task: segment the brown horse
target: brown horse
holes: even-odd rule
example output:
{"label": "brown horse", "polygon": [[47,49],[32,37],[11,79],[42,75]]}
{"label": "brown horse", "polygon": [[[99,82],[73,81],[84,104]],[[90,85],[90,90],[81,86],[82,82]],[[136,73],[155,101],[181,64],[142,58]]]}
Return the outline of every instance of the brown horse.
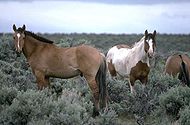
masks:
{"label": "brown horse", "polygon": [[188,86],[190,87],[190,78],[189,80],[190,73],[189,75],[190,71],[189,73],[190,69],[190,59],[188,55],[183,54],[181,55],[175,54],[170,56],[169,56],[166,62],[165,69],[165,73],[166,73],[173,76],[174,77],[176,77],[178,74],[178,78],[184,83]]}
{"label": "brown horse", "polygon": [[138,42],[132,47],[130,47],[127,45],[123,44],[112,47],[108,52],[106,57],[107,59],[109,73],[110,73],[112,77],[119,76],[125,79],[125,78],[129,79],[129,83],[131,91],[131,93],[134,93],[134,84],[136,80],[140,80],[143,84],[144,86],[147,84],[148,80],[148,76],[150,69],[149,58],[152,58],[154,55],[156,44],[155,38],[156,34],[156,31],[153,32],[153,35],[152,33],[148,33],[147,29],[145,32],[145,36]]}
{"label": "brown horse", "polygon": [[85,45],[81,45],[76,47],[64,48],[59,47],[53,44],[53,41],[48,40],[33,33],[25,30],[25,25],[22,27],[16,28],[15,23],[13,26],[14,33],[13,36],[16,49],[19,53],[22,51],[32,69],[33,74],[36,76],[37,83],[39,90],[49,86],[49,77],[63,78],[65,79],[74,77],[79,75],[85,77],[87,81],[93,96],[95,108],[94,112],[96,116],[101,107],[107,107],[107,96],[106,73],[106,60],[98,50],[92,47]]}

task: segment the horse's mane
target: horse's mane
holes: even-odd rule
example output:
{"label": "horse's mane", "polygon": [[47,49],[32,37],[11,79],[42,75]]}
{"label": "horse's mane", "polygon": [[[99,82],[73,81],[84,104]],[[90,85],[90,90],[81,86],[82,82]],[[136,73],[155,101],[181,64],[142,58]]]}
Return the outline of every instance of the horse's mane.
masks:
{"label": "horse's mane", "polygon": [[49,44],[53,44],[53,41],[50,40],[42,37],[32,32],[28,31],[24,31],[25,35],[31,36],[36,39],[42,42],[49,43]]}
{"label": "horse's mane", "polygon": [[136,43],[132,45],[132,48],[139,45],[143,40],[144,42],[145,36],[144,36],[139,40],[141,41],[135,42]]}

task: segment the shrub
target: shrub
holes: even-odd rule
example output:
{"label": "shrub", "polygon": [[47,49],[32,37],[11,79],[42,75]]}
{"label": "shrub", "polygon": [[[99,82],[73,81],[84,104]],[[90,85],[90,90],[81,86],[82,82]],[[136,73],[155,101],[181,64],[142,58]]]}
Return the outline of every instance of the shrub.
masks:
{"label": "shrub", "polygon": [[2,87],[0,90],[0,113],[5,108],[11,105],[14,99],[17,95],[18,91],[15,87]]}
{"label": "shrub", "polygon": [[27,89],[36,88],[35,78],[34,77],[30,70],[28,71],[24,69],[20,68],[13,67],[16,66],[11,64],[12,63],[8,63],[4,61],[1,61],[0,59],[0,67],[1,65],[0,74],[0,86],[3,86],[16,87],[20,90],[22,90],[26,91]]}
{"label": "shrub", "polygon": [[189,105],[184,108],[185,109],[180,110],[179,115],[180,115],[179,122],[180,125],[190,125],[190,106]]}
{"label": "shrub", "polygon": [[12,36],[10,36],[5,34],[1,37],[0,42],[0,48],[1,52],[0,55],[0,60],[6,61],[7,62],[11,62],[15,61],[14,58],[16,57],[16,53],[14,51],[14,44],[12,40]]}
{"label": "shrub", "polygon": [[117,125],[118,123],[118,116],[116,112],[114,112],[116,111],[110,108],[107,112],[105,112],[101,113],[99,117],[96,119],[95,124],[102,125]]}
{"label": "shrub", "polygon": [[180,113],[178,112],[186,106],[189,105],[190,99],[190,88],[186,87],[179,86],[179,87],[172,88],[167,91],[167,92],[160,95],[159,98],[159,105],[157,113],[157,115],[161,115],[167,117],[170,121],[174,121],[180,118]]}
{"label": "shrub", "polygon": [[32,90],[27,90],[26,92],[22,91],[19,91],[15,89],[11,89],[9,93],[10,94],[0,93],[0,95],[4,95],[0,98],[2,99],[1,105],[3,105],[7,104],[11,106],[5,106],[1,109],[0,116],[0,124],[39,124],[37,123],[46,124],[56,125],[59,124],[70,124],[74,125],[83,124],[89,125],[90,124],[105,124],[103,123],[110,124],[115,124],[117,121],[117,116],[114,110],[109,109],[107,112],[103,112],[102,111],[101,116],[96,117],[95,119],[91,117],[93,112],[93,104],[89,99],[88,101],[79,95],[76,89],[63,89],[63,92],[58,98],[56,94],[52,94],[51,90],[46,89],[42,91]]}
{"label": "shrub", "polygon": [[33,91],[34,90],[30,90],[26,92],[19,91],[17,97],[13,100],[12,104],[1,112],[0,121],[0,123],[5,124],[25,124],[31,119],[34,114],[38,115],[39,107],[40,109],[40,103],[41,105],[45,97],[47,97],[46,95],[41,92]]}
{"label": "shrub", "polygon": [[88,44],[88,46],[91,42],[85,39],[79,39],[74,41],[72,38],[68,37],[67,38],[63,38],[58,41],[55,42],[59,44],[57,45],[63,47],[68,47],[77,46],[83,44]]}

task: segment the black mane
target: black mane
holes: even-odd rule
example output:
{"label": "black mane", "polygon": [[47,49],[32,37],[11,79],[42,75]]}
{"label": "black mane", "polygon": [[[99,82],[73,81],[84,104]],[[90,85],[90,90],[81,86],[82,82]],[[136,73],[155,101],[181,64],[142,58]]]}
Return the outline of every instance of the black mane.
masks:
{"label": "black mane", "polygon": [[31,36],[36,39],[42,42],[49,43],[49,44],[53,44],[53,41],[47,39],[37,35],[32,32],[28,31],[24,31],[25,35]]}

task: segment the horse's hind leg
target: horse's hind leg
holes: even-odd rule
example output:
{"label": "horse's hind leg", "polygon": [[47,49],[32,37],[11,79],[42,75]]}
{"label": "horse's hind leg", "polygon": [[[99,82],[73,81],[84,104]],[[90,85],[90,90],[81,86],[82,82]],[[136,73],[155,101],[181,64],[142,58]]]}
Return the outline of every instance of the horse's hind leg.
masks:
{"label": "horse's hind leg", "polygon": [[93,114],[93,117],[97,116],[98,114],[99,116],[99,108],[100,110],[99,101],[99,87],[95,79],[95,77],[85,76],[86,79],[88,83],[88,87],[89,86],[93,96],[94,106],[95,106]]}
{"label": "horse's hind leg", "polygon": [[49,77],[45,77],[44,73],[43,73],[39,71],[36,71],[34,72],[36,77],[38,89],[41,90],[47,87],[48,85],[49,87]]}
{"label": "horse's hind leg", "polygon": [[112,63],[112,59],[109,64],[109,61],[108,64],[108,69],[111,76],[114,77],[117,75],[116,72],[114,65]]}

